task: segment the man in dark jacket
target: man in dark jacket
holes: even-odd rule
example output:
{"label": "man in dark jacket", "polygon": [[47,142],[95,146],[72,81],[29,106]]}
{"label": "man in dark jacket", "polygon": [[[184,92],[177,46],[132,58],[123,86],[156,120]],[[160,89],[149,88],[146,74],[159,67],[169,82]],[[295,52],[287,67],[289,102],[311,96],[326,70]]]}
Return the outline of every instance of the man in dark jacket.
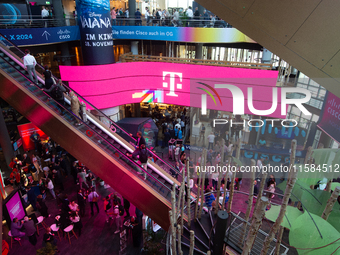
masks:
{"label": "man in dark jacket", "polygon": [[43,90],[53,98],[58,103],[57,106],[59,109],[61,114],[63,115],[64,113],[64,92],[66,92],[66,88],[63,85],[61,79],[59,79],[57,84],[54,84],[48,89],[43,88],[42,90]]}
{"label": "man in dark jacket", "polygon": [[78,203],[79,209],[79,216],[83,217],[85,214],[85,213],[86,197],[83,195],[82,190],[79,190],[77,196]]}
{"label": "man in dark jacket", "polygon": [[26,215],[24,218],[24,222],[23,224],[25,231],[26,236],[28,236],[29,242],[33,245],[35,246],[37,242],[36,229],[36,227],[33,220],[30,220]]}

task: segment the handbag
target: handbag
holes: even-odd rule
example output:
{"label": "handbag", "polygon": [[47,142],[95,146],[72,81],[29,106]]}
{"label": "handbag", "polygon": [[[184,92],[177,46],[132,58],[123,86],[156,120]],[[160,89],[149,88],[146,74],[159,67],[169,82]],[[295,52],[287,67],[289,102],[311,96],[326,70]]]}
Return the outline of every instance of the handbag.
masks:
{"label": "handbag", "polygon": [[98,197],[95,196],[95,194],[94,192],[92,202],[98,202]]}

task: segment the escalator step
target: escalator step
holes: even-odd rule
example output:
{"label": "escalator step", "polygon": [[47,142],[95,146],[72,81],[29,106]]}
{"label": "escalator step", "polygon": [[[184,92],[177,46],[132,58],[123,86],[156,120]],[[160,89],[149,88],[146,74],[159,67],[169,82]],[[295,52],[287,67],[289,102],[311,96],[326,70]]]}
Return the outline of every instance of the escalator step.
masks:
{"label": "escalator step", "polygon": [[151,172],[151,175],[158,179],[159,175],[157,173],[153,172],[152,174]]}
{"label": "escalator step", "polygon": [[164,185],[171,190],[172,188],[171,184],[169,183],[165,183]]}
{"label": "escalator step", "polygon": [[165,179],[164,179],[160,177],[158,179],[161,183],[165,183]]}
{"label": "escalator step", "polygon": [[106,141],[109,136],[106,134],[102,134],[101,136],[105,139],[106,139]]}

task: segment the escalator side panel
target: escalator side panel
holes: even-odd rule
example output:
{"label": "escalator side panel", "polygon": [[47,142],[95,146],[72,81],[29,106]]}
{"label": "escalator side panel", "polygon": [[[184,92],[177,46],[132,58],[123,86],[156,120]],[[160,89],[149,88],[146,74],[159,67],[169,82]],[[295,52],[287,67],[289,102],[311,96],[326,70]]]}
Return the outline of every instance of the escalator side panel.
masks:
{"label": "escalator side panel", "polygon": [[23,115],[42,130],[49,135],[63,147],[82,162],[89,167],[89,169],[111,186],[118,192],[165,229],[168,229],[169,223],[168,211],[171,206],[169,202],[127,169],[119,162],[115,161],[114,158],[86,137],[86,135],[75,128],[28,91],[2,70],[0,70],[0,96]]}

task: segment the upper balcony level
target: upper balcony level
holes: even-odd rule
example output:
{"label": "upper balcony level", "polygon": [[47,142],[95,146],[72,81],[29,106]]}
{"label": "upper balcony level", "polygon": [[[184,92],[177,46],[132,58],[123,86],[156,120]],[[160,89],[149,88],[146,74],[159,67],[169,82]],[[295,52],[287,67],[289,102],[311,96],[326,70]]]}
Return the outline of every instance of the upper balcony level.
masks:
{"label": "upper balcony level", "polygon": [[[222,20],[187,19],[181,19],[177,21],[169,19],[149,19],[119,18],[112,21],[112,32],[113,39],[134,40],[150,40],[180,42],[195,43],[246,43],[257,44],[256,42],[236,29],[230,26]],[[22,16],[19,18],[9,15],[6,19],[0,19],[0,33],[19,46],[26,45],[34,45],[56,43],[80,40],[80,35],[76,17],[71,16],[66,16],[62,19],[43,19],[39,16]]]}

